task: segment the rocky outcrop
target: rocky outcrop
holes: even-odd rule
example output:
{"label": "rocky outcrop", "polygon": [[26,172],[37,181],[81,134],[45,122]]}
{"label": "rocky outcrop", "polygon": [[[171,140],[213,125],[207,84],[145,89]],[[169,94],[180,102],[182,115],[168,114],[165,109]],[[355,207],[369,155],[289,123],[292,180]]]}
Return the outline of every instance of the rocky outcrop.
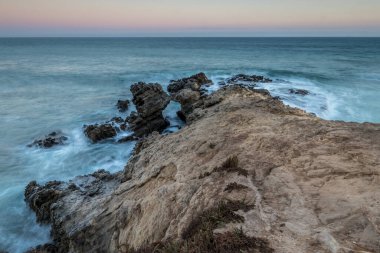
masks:
{"label": "rocky outcrop", "polygon": [[202,85],[208,84],[212,82],[210,81],[204,73],[199,73],[190,77],[177,80],[171,80],[170,84],[168,86],[168,91],[171,93],[176,93],[184,89],[189,89],[195,91],[199,91]]}
{"label": "rocky outcrop", "polygon": [[32,146],[43,148],[50,148],[57,145],[63,145],[69,139],[61,133],[59,132],[53,132],[41,139],[36,140],[32,143],[27,146],[30,147],[34,147]]}
{"label": "rocky outcrop", "polygon": [[129,124],[130,129],[134,131],[134,135],[138,137],[142,137],[147,135],[155,131],[162,132],[170,123],[163,117],[162,112],[170,102],[170,97],[163,90],[160,84],[147,83],[139,82],[131,86],[131,90],[133,97],[132,101],[136,107],[137,113],[132,113],[126,120]]}
{"label": "rocky outcrop", "polygon": [[177,112],[177,114],[182,120],[186,121],[187,116],[192,112],[194,108],[194,104],[199,101],[202,97],[202,86],[211,83],[211,82],[204,73],[199,73],[190,77],[181,79],[176,81],[172,80],[168,87],[168,90],[171,94],[173,99],[181,104],[181,111]]}
{"label": "rocky outcrop", "polygon": [[87,137],[94,143],[101,141],[106,139],[115,137],[117,133],[115,129],[112,124],[107,123],[105,124],[98,124],[86,126],[84,132]]}
{"label": "rocky outcrop", "polygon": [[116,105],[120,113],[121,112],[126,112],[128,110],[130,102],[129,100],[118,100]]}
{"label": "rocky outcrop", "polygon": [[43,187],[33,182],[27,189],[25,198],[38,215],[40,221],[49,220],[52,225],[52,232],[55,245],[63,252],[271,252],[279,253],[310,252],[380,252],[380,124],[364,124],[322,120],[301,110],[286,106],[280,101],[263,92],[238,86],[227,86],[201,101],[210,105],[197,107],[188,116],[193,122],[175,133],[163,136],[154,133],[137,144],[133,155],[122,173],[113,175],[102,172],[98,176],[88,175],[64,184],[49,183]]}

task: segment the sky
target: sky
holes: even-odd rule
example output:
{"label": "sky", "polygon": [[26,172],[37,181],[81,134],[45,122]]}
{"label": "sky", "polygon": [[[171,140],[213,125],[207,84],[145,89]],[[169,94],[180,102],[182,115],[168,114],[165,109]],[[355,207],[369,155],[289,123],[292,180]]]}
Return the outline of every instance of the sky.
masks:
{"label": "sky", "polygon": [[117,36],[249,36],[380,36],[380,0],[190,0],[54,0],[0,0],[0,37],[25,36]]}

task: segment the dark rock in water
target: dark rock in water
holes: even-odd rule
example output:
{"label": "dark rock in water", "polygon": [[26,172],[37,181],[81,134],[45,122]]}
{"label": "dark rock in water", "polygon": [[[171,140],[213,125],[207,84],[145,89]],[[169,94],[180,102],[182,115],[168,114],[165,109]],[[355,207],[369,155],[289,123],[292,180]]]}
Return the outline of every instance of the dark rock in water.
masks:
{"label": "dark rock in water", "polygon": [[130,101],[128,100],[118,100],[117,103],[117,107],[120,112],[124,112],[128,110]]}
{"label": "dark rock in water", "polygon": [[120,124],[124,122],[124,119],[120,117],[115,117],[111,119],[111,122],[114,122]]}
{"label": "dark rock in water", "polygon": [[187,78],[179,79],[181,80],[171,81],[168,87],[168,91],[172,94],[173,99],[181,104],[181,111],[180,115],[177,111],[177,115],[184,121],[186,121],[186,115],[190,114],[193,110],[193,105],[202,98],[202,94],[206,91],[202,89],[202,85],[211,83],[211,82],[204,73],[199,73]]}
{"label": "dark rock in water", "polygon": [[110,124],[100,124],[102,125],[95,124],[97,125],[93,125],[85,126],[85,130],[84,131],[86,135],[91,141],[95,143],[102,140],[114,137],[117,134],[115,128]]}
{"label": "dark rock in water", "polygon": [[119,143],[123,143],[133,141],[137,141],[138,139],[137,137],[132,135],[133,136],[127,136],[122,138],[117,141]]}
{"label": "dark rock in water", "polygon": [[189,89],[194,90],[196,91],[200,89],[202,85],[211,83],[211,82],[204,73],[199,73],[188,78],[184,78],[179,80],[172,80],[169,85],[167,90],[171,93],[175,93],[183,89]]}
{"label": "dark rock in water", "polygon": [[45,245],[40,245],[35,248],[29,250],[25,253],[60,253],[61,251],[55,245],[51,244],[43,244]]}
{"label": "dark rock in water", "polygon": [[35,212],[37,217],[37,221],[43,223],[49,223],[51,220],[51,211],[50,209],[52,204],[61,196],[62,192],[60,188],[63,182],[55,181],[50,182],[44,187],[42,187],[34,181],[31,181],[27,186],[25,190],[25,199],[31,209]]}
{"label": "dark rock in water", "polygon": [[131,91],[133,95],[133,100],[132,100],[136,107],[138,113],[142,118],[146,118],[155,114],[161,113],[166,107],[170,103],[170,99],[169,95],[164,92],[161,85],[157,83],[153,84],[152,83],[146,84],[148,83],[139,82],[131,86]]}
{"label": "dark rock in water", "polygon": [[170,102],[170,96],[164,92],[161,85],[156,83],[156,84],[139,82],[131,86],[131,91],[133,96],[133,100],[132,100],[136,107],[137,113],[133,112],[126,120],[129,124],[130,129],[134,131],[136,137],[140,137],[145,136],[155,131],[162,132],[170,123],[163,117],[162,112]]}
{"label": "dark rock in water", "polygon": [[69,139],[68,138],[60,133],[58,132],[53,132],[41,139],[36,140],[32,143],[28,145],[28,147],[32,147],[35,146],[43,148],[50,148],[56,145],[60,145],[65,144],[65,141]]}
{"label": "dark rock in water", "polygon": [[252,75],[238,74],[228,79],[227,82],[229,84],[235,84],[239,82],[243,82],[260,83],[268,83],[272,82],[272,80],[263,76]]}
{"label": "dark rock in water", "polygon": [[302,89],[289,89],[289,93],[291,94],[302,95],[302,96],[309,95],[310,93],[309,91]]}

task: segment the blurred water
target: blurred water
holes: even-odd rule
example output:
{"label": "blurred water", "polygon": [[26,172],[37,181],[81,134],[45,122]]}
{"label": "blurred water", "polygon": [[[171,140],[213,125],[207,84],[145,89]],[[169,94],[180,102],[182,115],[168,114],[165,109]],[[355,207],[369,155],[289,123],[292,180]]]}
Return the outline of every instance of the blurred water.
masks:
{"label": "blurred water", "polygon": [[[261,85],[280,97],[288,104],[302,108],[324,118],[360,122],[366,121],[380,122],[380,39],[362,38],[195,38],[173,38],[85,39],[81,38],[53,39],[0,39],[0,248],[12,252],[22,252],[30,247],[49,241],[49,228],[35,224],[35,216],[27,207],[23,199],[23,189],[30,180],[45,182],[53,179],[64,180],[102,168],[115,172],[123,168],[133,148],[134,143],[116,144],[110,141],[91,145],[81,132],[83,124],[106,121],[115,116],[125,116],[130,112],[118,113],[114,105],[118,99],[130,98],[129,85],[136,81],[159,82],[166,86],[171,79],[181,78],[203,70],[215,83],[209,90],[218,89],[218,82],[234,74],[242,73],[261,74],[271,77],[275,82]],[[55,130],[61,130],[70,138],[67,145],[47,150],[25,147],[36,138]],[[175,115],[178,105],[173,102],[165,112],[174,126],[180,124]],[[288,88],[308,89],[312,94],[304,97],[289,94]]]}

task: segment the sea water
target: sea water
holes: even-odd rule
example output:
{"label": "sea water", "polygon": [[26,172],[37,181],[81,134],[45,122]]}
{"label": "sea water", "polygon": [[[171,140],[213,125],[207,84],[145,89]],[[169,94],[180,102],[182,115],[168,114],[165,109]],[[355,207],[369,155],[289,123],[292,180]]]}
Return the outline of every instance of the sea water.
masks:
{"label": "sea water", "polygon": [[[90,173],[101,168],[113,172],[122,170],[132,151],[134,143],[115,144],[112,140],[92,145],[83,134],[83,125],[106,121],[115,116],[126,117],[133,108],[124,113],[118,112],[115,106],[118,99],[131,99],[130,85],[137,81],[160,82],[165,88],[170,80],[184,77],[203,71],[214,81],[210,91],[220,88],[218,83],[232,75],[242,73],[264,75],[273,79],[273,83],[259,85],[282,99],[287,104],[304,109],[326,119],[362,122],[380,122],[380,38],[42,38],[2,38],[0,42],[0,250],[18,253],[38,244],[50,242],[49,227],[38,225],[35,221],[35,215],[24,202],[23,191],[30,180],[37,180],[40,184],[50,180],[67,180],[76,176]],[[68,144],[50,149],[28,148],[26,144],[53,131],[61,131],[69,138]],[[175,114],[179,104],[172,103],[164,112],[174,126],[181,124]],[[289,88],[310,90],[310,95],[304,96],[289,94]]]}

